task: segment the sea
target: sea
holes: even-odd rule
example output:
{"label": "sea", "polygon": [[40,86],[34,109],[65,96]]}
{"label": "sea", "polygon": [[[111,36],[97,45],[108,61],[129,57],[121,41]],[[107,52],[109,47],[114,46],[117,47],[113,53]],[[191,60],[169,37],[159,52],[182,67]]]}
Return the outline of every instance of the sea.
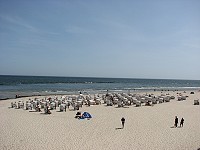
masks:
{"label": "sea", "polygon": [[99,93],[116,92],[120,93],[121,92],[135,92],[156,90],[160,91],[175,90],[200,90],[200,80],[185,80],[163,79],[153,79],[119,78],[107,78],[85,77],[65,77],[43,76],[24,76],[4,75],[0,75],[0,100],[15,98],[16,95],[24,96],[43,95],[74,94],[79,94],[80,92],[84,94],[94,94]]}

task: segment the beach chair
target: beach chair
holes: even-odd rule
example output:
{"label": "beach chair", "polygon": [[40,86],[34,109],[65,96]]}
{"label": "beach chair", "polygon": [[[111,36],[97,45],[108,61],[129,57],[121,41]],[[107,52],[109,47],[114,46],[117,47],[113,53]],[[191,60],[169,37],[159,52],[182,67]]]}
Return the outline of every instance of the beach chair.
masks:
{"label": "beach chair", "polygon": [[175,96],[170,96],[170,99],[175,99]]}
{"label": "beach chair", "polygon": [[17,108],[20,109],[20,104],[21,102],[19,100]]}
{"label": "beach chair", "polygon": [[180,96],[178,96],[178,101],[182,101],[182,97]]}
{"label": "beach chair", "polygon": [[199,105],[199,100],[194,100],[194,105]]}
{"label": "beach chair", "polygon": [[141,106],[141,102],[140,101],[136,101],[136,107],[140,107]]}
{"label": "beach chair", "polygon": [[148,101],[144,98],[146,97],[142,98],[141,98],[140,102],[141,100],[141,103],[146,103]]}
{"label": "beach chair", "polygon": [[182,101],[183,100],[186,100],[186,96],[181,96]]}
{"label": "beach chair", "polygon": [[113,98],[113,102],[114,106],[116,104],[118,104],[119,99],[116,97]]}
{"label": "beach chair", "polygon": [[49,111],[48,106],[44,106],[44,113],[47,114],[51,114],[50,109]]}
{"label": "beach chair", "polygon": [[50,108],[51,110],[55,109],[55,105],[57,105],[53,102],[51,103],[50,104]]}
{"label": "beach chair", "polygon": [[14,106],[13,102],[11,102],[11,108],[15,107]]}
{"label": "beach chair", "polygon": [[170,98],[171,97],[167,96],[165,97],[164,98],[165,103],[166,102],[170,102]]}
{"label": "beach chair", "polygon": [[107,106],[112,106],[112,104],[111,100],[107,100],[106,102]]}
{"label": "beach chair", "polygon": [[135,104],[136,104],[137,100],[138,101],[134,96],[132,99],[132,103]]}
{"label": "beach chair", "polygon": [[157,104],[157,99],[155,98],[152,99],[152,104]]}
{"label": "beach chair", "polygon": [[163,103],[164,101],[164,100],[161,96],[158,100],[159,103]]}
{"label": "beach chair", "polygon": [[46,102],[41,102],[41,108],[44,108],[46,104]]}
{"label": "beach chair", "polygon": [[61,104],[60,106],[60,110],[61,112],[64,111],[65,107],[65,104]]}
{"label": "beach chair", "polygon": [[96,105],[100,105],[101,103],[100,99],[96,99],[95,102]]}
{"label": "beach chair", "polygon": [[123,107],[123,105],[122,101],[118,101],[118,107]]}

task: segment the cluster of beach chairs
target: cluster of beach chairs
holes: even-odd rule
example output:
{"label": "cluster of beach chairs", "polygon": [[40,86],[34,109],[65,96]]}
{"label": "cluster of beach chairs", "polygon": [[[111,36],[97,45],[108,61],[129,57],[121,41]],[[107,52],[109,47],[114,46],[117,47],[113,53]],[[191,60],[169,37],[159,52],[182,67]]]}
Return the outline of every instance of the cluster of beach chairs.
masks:
{"label": "cluster of beach chairs", "polygon": [[[157,96],[153,94],[143,94],[123,93],[109,93],[105,94],[101,94],[99,97],[99,94],[93,95],[92,96],[88,94],[86,95],[82,94],[71,96],[63,96],[65,95],[58,97],[59,96],[54,96],[42,99],[37,98],[31,99],[30,99],[24,103],[23,101],[14,102],[11,102],[11,107],[14,108],[29,110],[34,110],[38,112],[39,112],[43,109],[45,114],[51,114],[51,110],[58,110],[58,108],[60,112],[66,111],[66,109],[75,110],[73,111],[78,110],[84,105],[90,106],[93,105],[99,105],[102,103],[106,105],[107,106],[115,106],[120,107],[129,106],[133,105],[137,107],[144,106],[152,106],[156,104],[167,102],[169,102],[174,99],[175,99],[175,96],[168,94],[164,94],[162,93],[158,96]],[[182,95],[181,93],[177,93],[177,100],[180,101],[186,100],[187,96]],[[195,100],[194,104],[199,106],[199,100]]]}
{"label": "cluster of beach chairs", "polygon": [[30,110],[36,110],[34,111],[39,112],[43,109],[46,114],[51,114],[51,111],[49,110],[54,110],[59,109],[60,112],[66,111],[66,109],[77,110],[84,105],[89,105],[87,106],[93,105],[97,105],[101,104],[101,99],[99,96],[95,96],[93,97],[89,95],[85,95],[81,94],[77,96],[62,96],[58,98],[57,96],[40,99],[38,98],[30,99],[24,103],[23,101],[14,102],[11,102],[11,108],[21,109]]}
{"label": "cluster of beach chairs", "polygon": [[142,95],[138,94],[134,94],[128,93],[130,94],[124,93],[113,93],[111,94],[107,94],[102,96],[103,99],[105,104],[108,106],[118,105],[118,107],[122,107],[126,106],[135,105],[137,107],[141,106],[143,104],[147,106],[151,106],[155,104],[167,102],[170,102],[171,99],[175,99],[175,96],[171,96],[168,94],[161,94],[160,96],[156,96],[152,94],[146,94]]}

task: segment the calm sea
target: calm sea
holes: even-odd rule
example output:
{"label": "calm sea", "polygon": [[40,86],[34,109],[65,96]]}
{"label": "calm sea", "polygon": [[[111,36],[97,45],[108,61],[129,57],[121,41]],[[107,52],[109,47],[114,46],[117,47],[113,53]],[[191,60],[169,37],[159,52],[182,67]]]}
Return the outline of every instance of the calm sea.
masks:
{"label": "calm sea", "polygon": [[56,77],[34,76],[20,76],[0,75],[0,99],[10,98],[14,98],[17,93],[23,96],[36,95],[60,94],[78,94],[79,92],[91,94],[96,93],[106,93],[108,89],[111,92],[135,91],[150,90],[181,90],[196,89],[200,89],[200,80],[180,80],[158,79],[140,79],[118,78],[100,78],[78,77]]}

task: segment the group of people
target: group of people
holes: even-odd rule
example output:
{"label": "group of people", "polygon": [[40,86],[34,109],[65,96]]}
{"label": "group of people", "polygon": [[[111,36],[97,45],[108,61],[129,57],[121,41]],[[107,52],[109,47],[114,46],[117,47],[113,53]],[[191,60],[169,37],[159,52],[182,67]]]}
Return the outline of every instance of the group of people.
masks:
{"label": "group of people", "polygon": [[[175,116],[175,122],[174,126],[175,128],[178,127],[178,118],[179,117]],[[182,118],[180,122],[180,127],[183,127],[184,122],[184,118]]]}
{"label": "group of people", "polygon": [[[177,128],[178,126],[178,118],[179,117],[175,116],[175,122],[174,127]],[[123,116],[121,119],[122,126],[122,130],[124,128],[125,120],[125,118]],[[180,127],[183,127],[184,122],[184,118],[183,117],[180,121]]]}

